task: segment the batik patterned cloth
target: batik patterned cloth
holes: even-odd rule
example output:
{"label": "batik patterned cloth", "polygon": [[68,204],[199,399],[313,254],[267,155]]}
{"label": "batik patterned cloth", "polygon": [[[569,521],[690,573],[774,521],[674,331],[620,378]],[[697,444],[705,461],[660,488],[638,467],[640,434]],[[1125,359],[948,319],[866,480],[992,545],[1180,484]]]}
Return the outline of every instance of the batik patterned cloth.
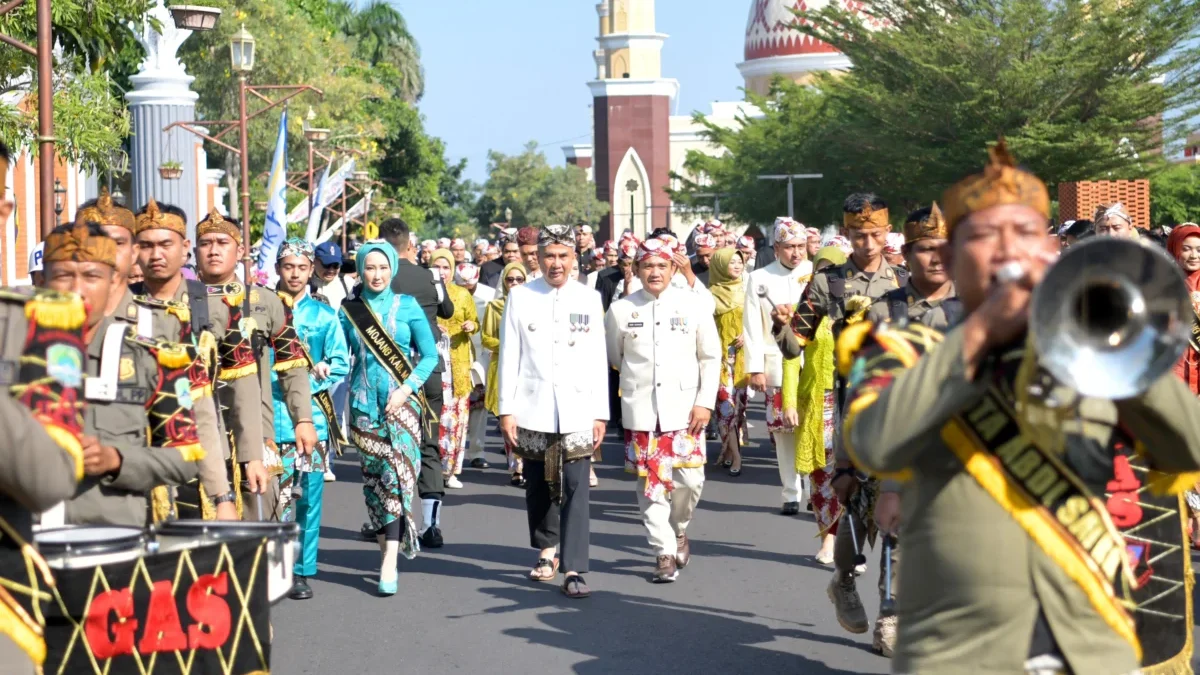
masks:
{"label": "batik patterned cloth", "polygon": [[563,468],[566,463],[592,457],[594,451],[593,434],[591,430],[562,434],[534,431],[518,427],[517,446],[513,452],[522,459],[544,463],[544,477],[548,485],[552,502],[561,503],[561,489],[563,481]]}
{"label": "batik patterned cloth", "polygon": [[775,387],[768,387],[766,391],[766,414],[767,428],[769,433],[773,434],[777,432],[791,432],[793,429],[785,427],[783,417],[783,410],[782,389]]}
{"label": "batik patterned cloth", "polygon": [[741,443],[745,442],[746,434],[748,395],[748,388],[744,386],[734,386],[736,380],[733,376],[737,354],[737,350],[731,346],[726,351],[722,364],[722,375],[717,395],[715,411],[719,438],[723,444],[731,442],[731,437]]}
{"label": "batik patterned cloth", "polygon": [[420,467],[421,414],[419,407],[411,399],[406,403],[398,420],[386,422],[382,427],[370,426],[369,418],[357,418],[351,425],[351,439],[358,449],[363,476],[363,490],[371,526],[378,530],[399,519],[404,524],[400,552],[407,558],[412,559],[419,549],[418,535],[411,507]]}
{"label": "batik patterned cloth", "polygon": [[652,501],[661,501],[667,493],[673,491],[673,470],[704,467],[706,454],[703,439],[692,435],[684,430],[663,433],[625,430],[625,470],[645,480],[644,495]]}
{"label": "batik patterned cloth", "polygon": [[466,432],[468,428],[470,400],[468,396],[458,397],[453,396],[453,385],[449,378],[443,377],[443,408],[440,420],[439,441],[439,452],[443,473],[448,476],[460,474],[465,453]]}
{"label": "batik patterned cloth", "polygon": [[297,474],[314,472],[323,474],[326,469],[326,443],[322,441],[318,443],[311,456],[307,457],[298,452],[295,443],[281,443],[279,448],[283,464],[283,473],[280,479],[280,490],[278,510],[280,514],[279,518],[281,522],[291,522],[295,520],[293,492],[294,481]]}
{"label": "batik patterned cloth", "polygon": [[834,398],[832,390],[826,390],[824,397],[823,419],[825,456],[828,464],[823,468],[817,469],[810,474],[812,507],[820,534],[836,534],[838,517],[840,506],[832,486],[832,479],[835,468],[835,459],[833,450],[834,436]]}

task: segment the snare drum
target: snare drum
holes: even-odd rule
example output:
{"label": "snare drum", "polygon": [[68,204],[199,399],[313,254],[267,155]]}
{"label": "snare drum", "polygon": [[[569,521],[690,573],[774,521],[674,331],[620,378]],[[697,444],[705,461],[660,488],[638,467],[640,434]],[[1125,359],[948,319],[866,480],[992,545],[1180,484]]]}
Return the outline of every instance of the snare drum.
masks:
{"label": "snare drum", "polygon": [[70,526],[39,531],[33,537],[39,552],[52,569],[78,569],[113,563],[124,562],[136,559],[146,554],[144,531],[136,528],[115,526]]}
{"label": "snare drum", "polygon": [[252,521],[215,521],[177,520],[162,523],[154,528],[157,550],[164,553],[229,541],[249,539],[267,539],[268,597],[271,604],[281,600],[289,593],[293,585],[293,570],[296,556],[299,528],[295,522],[287,523]]}

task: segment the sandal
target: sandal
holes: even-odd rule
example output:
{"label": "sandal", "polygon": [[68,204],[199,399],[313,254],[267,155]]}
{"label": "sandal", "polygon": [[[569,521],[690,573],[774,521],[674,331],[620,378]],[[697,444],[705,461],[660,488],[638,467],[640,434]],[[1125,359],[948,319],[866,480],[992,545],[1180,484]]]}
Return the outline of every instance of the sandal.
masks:
{"label": "sandal", "polygon": [[520,488],[524,488],[526,485],[526,481],[522,474],[516,473],[511,475],[510,480],[510,485]]}
{"label": "sandal", "polygon": [[533,581],[544,582],[553,581],[557,575],[559,564],[558,558],[553,559],[539,558],[533,569],[529,572],[529,579]]}
{"label": "sandal", "polygon": [[590,591],[582,575],[576,574],[567,577],[561,588],[562,591],[565,596],[572,599],[582,599],[590,596]]}

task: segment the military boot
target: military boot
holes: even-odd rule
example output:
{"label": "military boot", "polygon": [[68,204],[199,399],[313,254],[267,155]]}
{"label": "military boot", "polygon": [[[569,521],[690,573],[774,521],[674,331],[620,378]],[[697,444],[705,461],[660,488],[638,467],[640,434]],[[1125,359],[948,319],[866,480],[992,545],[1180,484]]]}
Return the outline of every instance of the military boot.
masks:
{"label": "military boot", "polygon": [[850,574],[835,573],[827,589],[828,596],[835,607],[838,622],[846,630],[852,633],[859,634],[867,632],[869,625],[865,611],[856,587],[855,577]]}

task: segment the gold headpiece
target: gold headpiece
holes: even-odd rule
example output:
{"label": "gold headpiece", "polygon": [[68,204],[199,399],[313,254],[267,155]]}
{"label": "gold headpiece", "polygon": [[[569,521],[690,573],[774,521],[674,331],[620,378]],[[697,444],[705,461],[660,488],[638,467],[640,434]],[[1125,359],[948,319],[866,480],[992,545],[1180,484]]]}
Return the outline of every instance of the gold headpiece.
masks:
{"label": "gold headpiece", "polygon": [[106,186],[100,188],[100,193],[94,204],[79,210],[76,215],[75,225],[83,225],[89,222],[94,222],[103,226],[115,226],[122,227],[133,233],[136,227],[136,221],[133,212],[126,208],[115,204],[112,199]]}
{"label": "gold headpiece", "polygon": [[905,222],[903,229],[906,243],[911,243],[920,239],[949,239],[948,232],[943,214],[935,201],[927,218],[915,221]]}
{"label": "gold headpiece", "polygon": [[136,217],[134,234],[137,235],[144,231],[155,229],[164,229],[172,231],[187,239],[186,224],[182,218],[176,215],[160,211],[157,202],[151,197],[142,213]]}
{"label": "gold headpiece", "polygon": [[947,229],[951,232],[963,218],[973,213],[996,206],[1012,204],[1028,206],[1048,218],[1050,214],[1050,198],[1045,184],[1031,173],[1018,167],[1013,157],[1009,153],[1005,142],[1002,137],[989,151],[989,161],[981,173],[969,176],[945,191],[943,195],[944,212]]}
{"label": "gold headpiece", "polygon": [[881,229],[890,230],[889,210],[886,208],[875,210],[868,203],[861,213],[843,213],[843,225],[848,230],[858,230]]}
{"label": "gold headpiece", "polygon": [[48,235],[45,241],[44,256],[43,260],[46,264],[65,261],[84,262],[97,262],[116,267],[116,241],[107,236],[93,236],[86,225],[74,225],[68,229]]}
{"label": "gold headpiece", "polygon": [[197,239],[207,234],[214,233],[220,233],[228,235],[241,245],[242,241],[242,231],[232,223],[228,221],[214,208],[212,208],[206,218],[197,225]]}

